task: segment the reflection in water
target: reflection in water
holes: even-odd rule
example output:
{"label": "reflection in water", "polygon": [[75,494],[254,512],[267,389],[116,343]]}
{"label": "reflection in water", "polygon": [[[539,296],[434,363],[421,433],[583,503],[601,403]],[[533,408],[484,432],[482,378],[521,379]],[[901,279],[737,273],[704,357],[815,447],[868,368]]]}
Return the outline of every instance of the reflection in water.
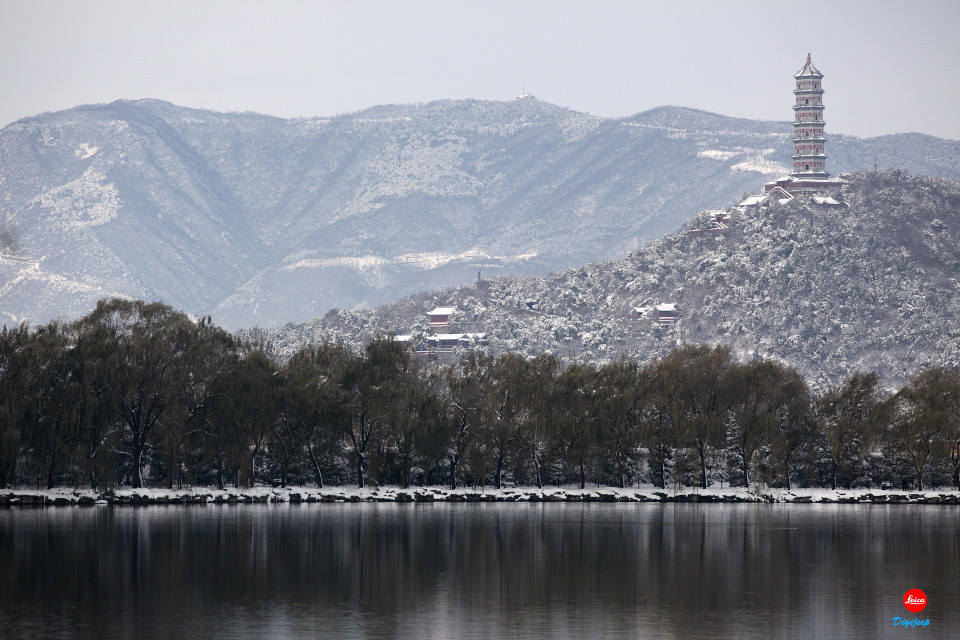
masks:
{"label": "reflection in water", "polygon": [[892,616],[912,617],[899,602],[907,588],[922,588],[931,600],[922,617],[931,619],[931,628],[917,631],[941,637],[960,627],[958,510],[948,506],[568,504],[327,504],[309,505],[108,507],[0,510],[0,637],[165,638],[196,636],[299,638],[490,637],[850,637],[900,635],[891,623]]}

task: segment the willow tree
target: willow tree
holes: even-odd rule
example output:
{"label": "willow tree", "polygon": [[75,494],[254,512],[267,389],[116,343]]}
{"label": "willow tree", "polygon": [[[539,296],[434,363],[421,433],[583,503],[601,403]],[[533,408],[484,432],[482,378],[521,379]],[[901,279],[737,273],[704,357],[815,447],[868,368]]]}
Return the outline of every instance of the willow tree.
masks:
{"label": "willow tree", "polygon": [[433,452],[443,446],[433,441],[443,430],[443,400],[438,393],[437,378],[426,374],[412,360],[403,373],[403,382],[397,386],[397,391],[390,404],[390,409],[385,417],[385,436],[382,440],[385,446],[391,446],[395,455],[398,480],[401,487],[408,488],[415,465],[429,466],[437,455]]}
{"label": "willow tree", "polygon": [[775,413],[775,419],[771,424],[769,439],[771,455],[776,465],[780,470],[785,487],[789,490],[791,486],[791,469],[805,452],[811,452],[813,448],[815,425],[812,409],[812,397],[805,381],[795,369],[787,369],[780,378],[772,407]]}
{"label": "willow tree", "polygon": [[530,407],[529,414],[523,425],[524,446],[533,467],[535,484],[542,489],[544,472],[547,461],[547,456],[555,444],[556,436],[557,407],[556,402],[558,394],[556,381],[561,362],[552,355],[542,354],[530,361],[530,373],[526,384]]}
{"label": "willow tree", "polygon": [[923,490],[927,466],[937,451],[940,442],[949,431],[952,418],[953,395],[948,374],[941,368],[932,368],[921,372],[912,378],[909,383],[890,399],[890,417],[887,434],[895,450],[913,466],[916,477],[918,490]]}
{"label": "willow tree", "polygon": [[579,487],[584,490],[586,484],[586,466],[597,445],[599,417],[597,407],[597,371],[592,365],[576,363],[562,371],[556,381],[559,434],[562,439],[568,458],[576,468]]}
{"label": "willow tree", "polygon": [[649,453],[653,485],[659,488],[665,488],[667,479],[667,463],[673,456],[675,448],[679,446],[680,428],[680,377],[674,362],[657,361],[649,364],[644,368],[645,392],[638,407],[640,427],[640,438]]}
{"label": "willow tree", "polygon": [[617,362],[606,365],[599,370],[597,388],[598,397],[596,410],[599,423],[599,445],[613,467],[617,485],[621,488],[626,486],[630,470],[636,465],[640,435],[640,425],[644,401],[649,392],[649,379],[646,372],[634,362],[623,359]]}
{"label": "willow tree", "polygon": [[45,470],[47,489],[56,486],[61,465],[76,445],[80,434],[82,415],[83,388],[77,370],[79,366],[72,348],[72,340],[65,327],[56,322],[38,327],[33,337],[29,351],[34,373],[27,378],[25,391],[33,402],[32,411],[25,425],[30,431],[29,441],[37,461]]}
{"label": "willow tree", "polygon": [[91,355],[103,361],[103,382],[111,391],[116,400],[120,421],[125,431],[125,454],[132,464],[131,483],[134,488],[144,487],[143,469],[152,443],[151,438],[169,406],[176,398],[175,385],[183,371],[184,355],[195,336],[195,325],[186,315],[160,303],[113,299],[99,302],[94,311],[79,322],[76,328],[81,337],[94,343]]}
{"label": "willow tree", "polygon": [[491,366],[488,389],[485,398],[483,422],[485,426],[483,437],[490,449],[494,460],[494,484],[497,489],[502,488],[504,468],[508,460],[517,456],[519,451],[525,422],[529,417],[532,399],[529,382],[531,366],[525,357],[517,353],[507,353],[499,356]]}
{"label": "willow tree", "polygon": [[746,364],[733,366],[729,387],[732,401],[728,410],[728,442],[733,450],[739,455],[745,486],[749,488],[751,480],[750,472],[754,456],[761,447],[769,444],[776,438],[780,453],[787,457],[785,463],[788,467],[795,442],[788,439],[800,437],[802,424],[791,420],[791,414],[798,418],[800,409],[793,400],[805,397],[805,383],[796,371],[772,361],[755,360]]}
{"label": "willow tree", "polygon": [[332,349],[328,367],[330,379],[338,385],[344,394],[343,401],[345,406],[344,417],[339,428],[350,448],[354,460],[358,487],[363,487],[368,481],[368,466],[372,454],[378,450],[382,433],[381,429],[391,410],[391,404],[396,397],[409,369],[409,355],[404,344],[388,336],[375,338],[366,344],[362,358],[354,356],[341,347]]}
{"label": "willow tree", "polygon": [[707,460],[710,450],[723,445],[725,421],[733,399],[730,390],[731,375],[734,363],[727,347],[690,346],[685,345],[674,350],[661,361],[662,370],[674,378],[678,397],[678,422],[686,443],[695,450],[699,460],[701,488],[707,488]]}
{"label": "willow tree", "polygon": [[319,346],[309,345],[299,350],[282,369],[280,409],[272,427],[275,448],[274,454],[279,463],[281,483],[285,486],[292,463],[300,457],[306,461],[318,487],[324,486],[323,460],[326,451],[334,449],[343,432],[339,428],[346,420],[346,404],[340,378],[352,359],[340,346],[327,343]]}
{"label": "willow tree", "polygon": [[883,424],[886,396],[881,387],[879,377],[876,373],[853,374],[839,385],[828,389],[819,399],[816,405],[818,426],[818,446],[829,465],[831,488],[835,489],[840,485],[849,490],[855,477],[862,468],[864,457],[883,436],[884,429]]}
{"label": "willow tree", "polygon": [[945,400],[945,416],[942,426],[939,451],[940,455],[949,462],[952,481],[955,487],[960,491],[960,369],[942,369],[937,370],[938,385]]}
{"label": "willow tree", "polygon": [[447,370],[445,397],[450,416],[448,443],[448,459],[450,471],[450,488],[457,489],[463,459],[474,440],[478,438],[483,420],[484,408],[490,384],[490,368],[493,360],[488,356],[471,352],[461,363],[452,366]]}
{"label": "willow tree", "polygon": [[[175,367],[177,371],[170,384],[170,400],[167,411],[159,424],[166,456],[168,477],[167,484],[171,489],[175,482],[182,487],[184,476],[183,470],[186,446],[193,441],[196,453],[195,464],[199,471],[203,449],[202,444],[209,417],[218,403],[228,401],[223,391],[223,384],[227,376],[231,375],[237,354],[237,346],[233,337],[225,331],[213,325],[209,316],[200,319],[190,327],[181,327],[185,332],[182,355]],[[217,460],[218,486],[223,489],[222,458]]]}
{"label": "willow tree", "polygon": [[32,405],[32,399],[24,392],[23,384],[31,375],[32,364],[27,349],[33,338],[27,324],[8,329],[5,325],[0,333],[0,489],[6,488],[15,482],[17,464],[19,460],[22,439],[21,429],[26,423],[28,414]]}
{"label": "willow tree", "polygon": [[226,468],[231,470],[236,488],[243,486],[253,487],[256,479],[257,460],[263,457],[268,439],[280,408],[280,379],[278,366],[267,354],[258,349],[249,349],[236,360],[232,361],[228,374],[220,381],[216,394],[222,398],[207,417],[204,438],[204,447],[216,466],[218,487],[223,488]]}

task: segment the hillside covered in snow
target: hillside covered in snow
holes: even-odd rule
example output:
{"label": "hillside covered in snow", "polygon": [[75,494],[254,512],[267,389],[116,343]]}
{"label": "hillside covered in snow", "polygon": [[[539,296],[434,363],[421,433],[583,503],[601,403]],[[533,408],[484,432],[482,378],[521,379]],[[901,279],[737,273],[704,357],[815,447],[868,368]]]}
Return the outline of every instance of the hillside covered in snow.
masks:
{"label": "hillside covered in snow", "polygon": [[[498,277],[465,286],[416,296],[371,310],[334,311],[312,322],[268,333],[281,353],[288,353],[307,341],[334,340],[359,343],[380,332],[421,335],[427,331],[424,313],[436,305],[457,305],[453,328],[487,333],[490,348],[496,351],[551,352],[565,358],[605,362],[625,355],[645,360],[663,356],[678,343],[727,344],[741,360],[757,356],[794,365],[814,385],[834,383],[854,371],[877,371],[889,386],[902,385],[914,372],[933,364],[960,366],[960,182],[916,176],[900,171],[854,173],[837,196],[850,208],[827,208],[798,198],[786,203],[768,202],[742,212],[734,210],[727,230],[690,234],[690,230],[709,227],[708,220],[695,217],[680,232],[649,243],[623,258],[531,278]],[[632,309],[675,302],[681,316],[672,324],[657,323],[648,315],[634,321]]]}
{"label": "hillside covered in snow", "polygon": [[[58,316],[77,317],[88,312],[99,298],[114,296],[158,300],[232,328],[307,320],[331,309],[374,305],[418,293],[502,274],[531,275],[621,256],[648,240],[676,229],[697,210],[723,206],[786,170],[790,149],[788,123],[751,121],[669,106],[620,119],[603,119],[528,98],[505,102],[466,100],[379,107],[337,117],[287,120],[258,115],[194,110],[152,100],[86,106],[21,120],[0,131],[0,323],[43,322]],[[830,135],[830,169],[836,172],[888,165],[927,175],[960,178],[960,143],[914,134],[865,139]],[[570,341],[618,349],[600,330]]]}

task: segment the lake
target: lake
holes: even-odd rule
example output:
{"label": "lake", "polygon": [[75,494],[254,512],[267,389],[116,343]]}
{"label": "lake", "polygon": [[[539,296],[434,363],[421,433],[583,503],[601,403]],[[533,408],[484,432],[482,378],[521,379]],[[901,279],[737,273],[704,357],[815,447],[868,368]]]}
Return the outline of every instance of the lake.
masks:
{"label": "lake", "polygon": [[[960,630],[960,512],[956,506],[706,504],[369,504],[20,508],[0,509],[0,637],[143,638],[209,637],[254,638],[540,638],[853,637],[951,637]],[[901,603],[909,588],[922,588],[930,603],[920,614],[910,614]],[[892,617],[930,619],[928,629],[906,629],[893,626]]]}

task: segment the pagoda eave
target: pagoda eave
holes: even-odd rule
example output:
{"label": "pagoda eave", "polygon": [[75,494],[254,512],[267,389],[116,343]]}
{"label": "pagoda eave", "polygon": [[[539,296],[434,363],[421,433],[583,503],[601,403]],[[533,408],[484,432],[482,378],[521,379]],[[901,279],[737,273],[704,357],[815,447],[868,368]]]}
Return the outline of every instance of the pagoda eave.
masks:
{"label": "pagoda eave", "polygon": [[799,174],[791,174],[789,179],[779,179],[774,181],[768,182],[764,185],[764,192],[768,192],[778,186],[784,189],[790,193],[801,192],[821,192],[826,190],[837,189],[846,184],[845,180],[834,178],[830,178],[828,173],[822,172],[802,172]]}

